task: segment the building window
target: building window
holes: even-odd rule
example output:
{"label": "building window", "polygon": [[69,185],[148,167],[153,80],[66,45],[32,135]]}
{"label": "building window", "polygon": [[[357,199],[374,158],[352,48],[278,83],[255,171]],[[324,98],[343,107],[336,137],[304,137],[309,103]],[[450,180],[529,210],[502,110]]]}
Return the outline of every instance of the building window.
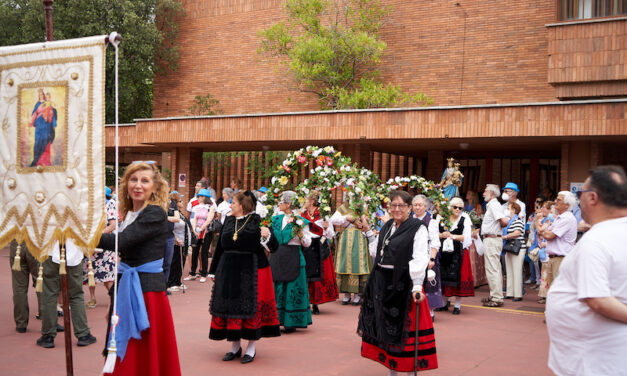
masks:
{"label": "building window", "polygon": [[558,0],[558,19],[563,21],[568,20],[573,20],[599,18],[627,15],[627,0]]}

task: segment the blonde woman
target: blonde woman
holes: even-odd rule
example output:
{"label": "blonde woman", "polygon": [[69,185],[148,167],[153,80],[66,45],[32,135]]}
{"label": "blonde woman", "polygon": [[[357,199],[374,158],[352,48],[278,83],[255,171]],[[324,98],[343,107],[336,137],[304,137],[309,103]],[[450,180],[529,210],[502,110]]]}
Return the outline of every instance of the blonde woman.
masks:
{"label": "blonde woman", "polygon": [[[166,287],[163,265],[164,250],[168,233],[167,205],[169,201],[168,194],[168,186],[154,163],[138,162],[128,166],[120,183],[120,212],[124,219],[118,230],[118,246],[120,261],[118,270],[120,274],[117,313],[119,320],[116,331],[117,356],[113,375],[181,375],[174,328],[170,306],[165,293]],[[109,250],[115,250],[115,234],[103,234],[98,247]],[[132,332],[139,332],[140,339],[131,338]],[[107,332],[107,347],[110,347],[109,340],[109,332]]]}

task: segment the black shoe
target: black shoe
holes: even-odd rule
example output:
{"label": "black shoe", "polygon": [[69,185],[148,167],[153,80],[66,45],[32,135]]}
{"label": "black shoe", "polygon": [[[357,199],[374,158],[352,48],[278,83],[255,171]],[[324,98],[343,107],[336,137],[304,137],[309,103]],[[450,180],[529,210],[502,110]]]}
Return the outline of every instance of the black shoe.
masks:
{"label": "black shoe", "polygon": [[241,363],[243,364],[252,363],[256,355],[256,353],[252,356],[251,356],[247,354],[241,359]]}
{"label": "black shoe", "polygon": [[21,328],[23,327],[16,327],[16,332],[20,333],[24,333],[28,330],[27,329],[26,327]]}
{"label": "black shoe", "polygon": [[350,303],[350,299],[348,300],[342,300],[342,303],[340,304],[344,305],[348,305]]}
{"label": "black shoe", "polygon": [[317,315],[320,313],[318,306],[319,305],[313,304],[312,307],[312,314]]}
{"label": "black shoe", "polygon": [[36,342],[37,345],[42,347],[45,348],[55,348],[54,339],[52,336],[44,336],[42,335]]}
{"label": "black shoe", "polygon": [[513,296],[505,296],[504,299],[513,299]]}
{"label": "black shoe", "polygon": [[461,311],[461,309],[456,307],[453,310],[452,314],[455,315],[459,315]]}
{"label": "black shoe", "polygon": [[171,295],[171,292],[167,290],[166,289],[166,294],[167,296]]}
{"label": "black shoe", "polygon": [[240,358],[242,353],[242,350],[240,346],[240,349],[235,353],[231,352],[227,352],[223,358],[221,359],[224,361],[231,361],[235,359],[236,358]]}
{"label": "black shoe", "polygon": [[515,298],[511,301],[516,302],[518,302],[522,301],[522,298]]}
{"label": "black shoe", "polygon": [[61,325],[57,323],[56,326],[56,331],[59,332],[64,332],[64,327]]}
{"label": "black shoe", "polygon": [[296,328],[290,327],[285,327],[283,331],[283,332],[287,334],[292,333],[296,331]]}
{"label": "black shoe", "polygon": [[95,337],[89,333],[87,335],[78,338],[78,342],[77,345],[80,346],[87,346],[96,342],[97,341],[96,337]]}
{"label": "black shoe", "polygon": [[37,313],[35,317],[37,320],[41,320],[41,316],[39,312],[38,315]]}
{"label": "black shoe", "polygon": [[449,305],[450,307],[450,302],[447,302],[443,307],[435,308],[434,311],[440,312],[444,311],[448,311]]}

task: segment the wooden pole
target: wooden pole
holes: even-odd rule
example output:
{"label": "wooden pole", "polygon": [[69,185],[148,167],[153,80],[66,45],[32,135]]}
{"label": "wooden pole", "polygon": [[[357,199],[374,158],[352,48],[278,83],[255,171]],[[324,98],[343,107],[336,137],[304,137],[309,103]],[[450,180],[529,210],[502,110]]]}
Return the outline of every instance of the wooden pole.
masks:
{"label": "wooden pole", "polygon": [[[71,320],[69,306],[68,279],[67,273],[60,274],[62,299],[62,305],[64,316],[64,322],[65,332],[64,330],[65,344],[66,372],[67,376],[73,376],[73,366],[71,332]],[[54,0],[42,0],[45,12],[46,28],[46,41],[54,41],[53,32],[53,22],[52,13]],[[60,244],[60,247],[64,247],[66,244]]]}

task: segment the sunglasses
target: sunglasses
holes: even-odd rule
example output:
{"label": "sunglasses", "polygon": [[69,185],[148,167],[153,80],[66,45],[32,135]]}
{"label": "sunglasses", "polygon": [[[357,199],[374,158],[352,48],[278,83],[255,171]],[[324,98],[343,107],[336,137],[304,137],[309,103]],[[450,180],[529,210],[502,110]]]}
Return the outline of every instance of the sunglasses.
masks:
{"label": "sunglasses", "polygon": [[588,192],[594,192],[594,190],[579,190],[581,191],[576,191],[575,193],[578,200],[580,200],[583,193]]}
{"label": "sunglasses", "polygon": [[143,163],[151,165],[152,164],[157,164],[157,162],[153,160],[146,161],[136,160],[138,161],[134,161],[130,164],[136,164]]}
{"label": "sunglasses", "polygon": [[394,209],[399,209],[409,206],[406,204],[393,204],[389,206],[391,207],[389,208]]}
{"label": "sunglasses", "polygon": [[463,207],[455,206],[451,206],[452,209],[463,210]]}

